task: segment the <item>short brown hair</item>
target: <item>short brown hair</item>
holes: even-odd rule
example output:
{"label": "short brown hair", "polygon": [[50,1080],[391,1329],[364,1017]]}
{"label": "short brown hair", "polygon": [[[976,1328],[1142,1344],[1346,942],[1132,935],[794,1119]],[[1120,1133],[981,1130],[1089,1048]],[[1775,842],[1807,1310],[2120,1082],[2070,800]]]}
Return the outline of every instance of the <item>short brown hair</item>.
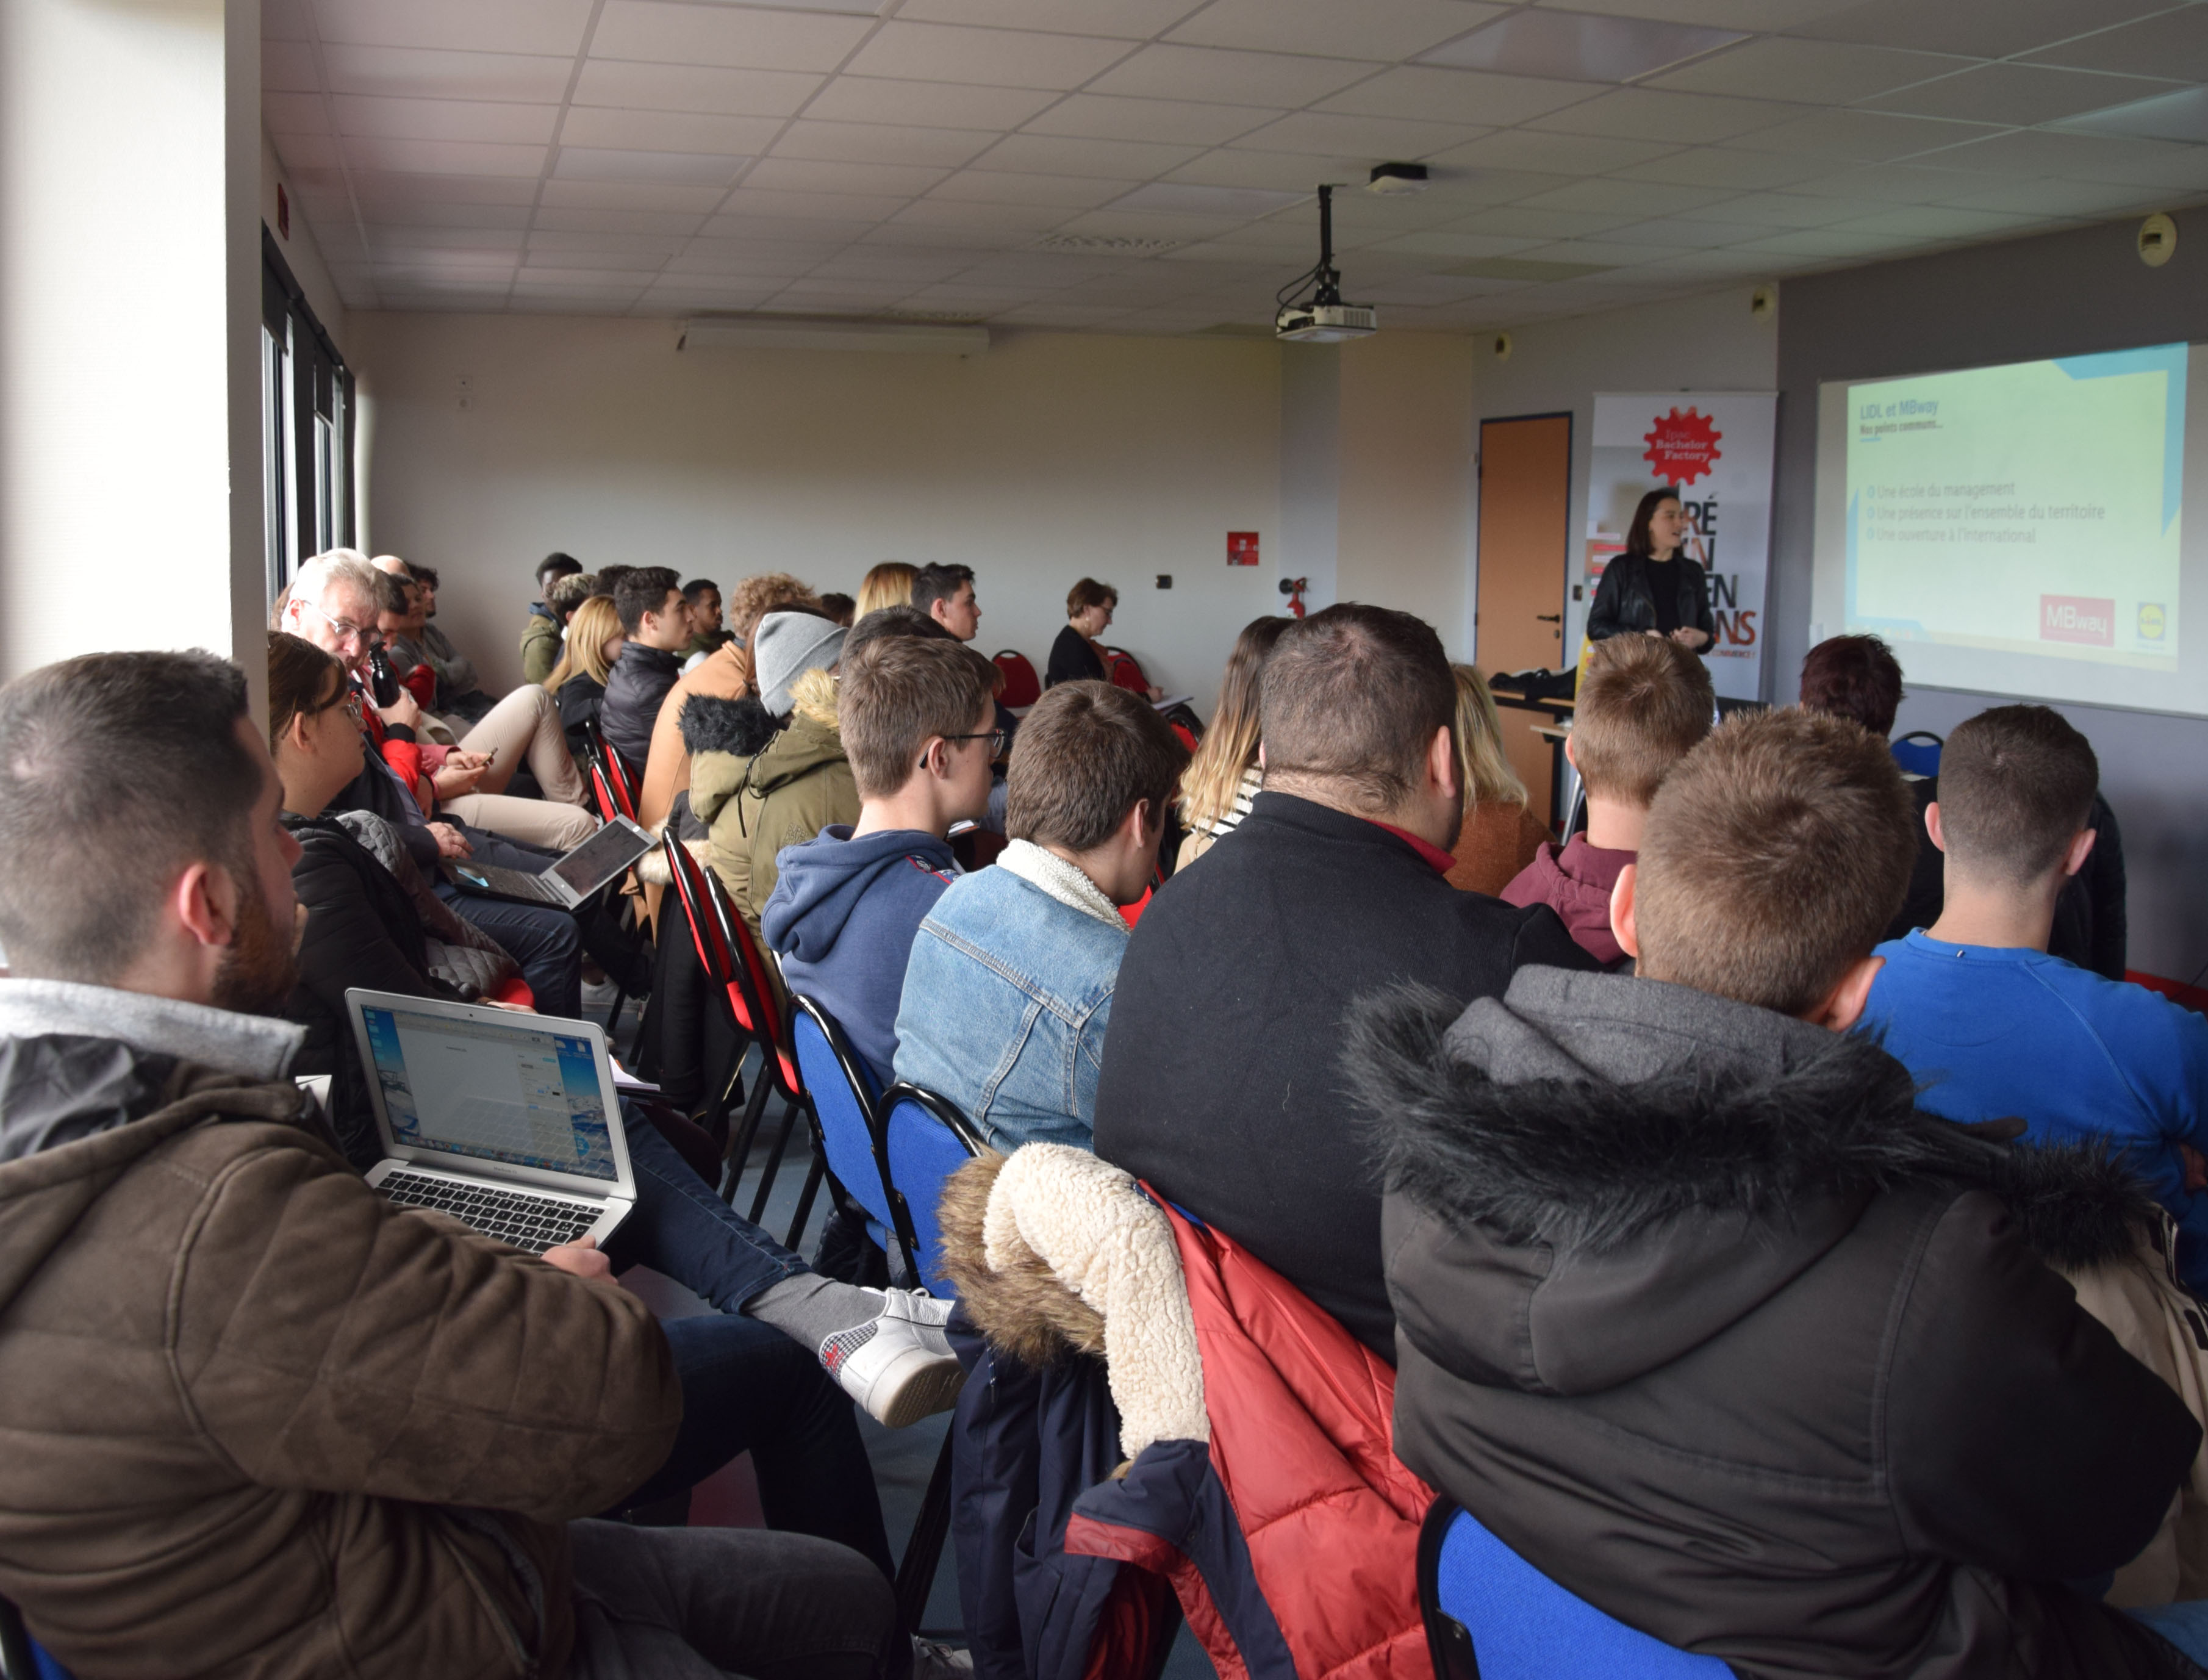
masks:
{"label": "short brown hair", "polygon": [[843,660],[837,689],[841,739],[861,798],[894,794],[912,775],[930,738],[968,734],[992,697],[996,673],[993,663],[955,640],[892,634],[873,640]]}
{"label": "short brown hair", "polygon": [[[267,639],[268,673],[268,740],[273,754],[294,718],[303,714],[310,718],[344,701],[349,690],[342,662],[313,643],[285,632],[269,632]],[[326,687],[333,673],[339,678],[333,694],[325,699]]]}
{"label": "short brown hair", "polygon": [[2022,885],[2038,879],[2060,865],[2073,838],[2087,823],[2098,785],[2097,759],[2087,739],[2055,712],[2043,705],[2017,705],[1988,710],[1955,728],[1942,747],[1936,792],[1945,852],[1966,874]]}
{"label": "short brown hair", "polygon": [[1117,590],[1111,585],[1084,577],[1077,581],[1069,592],[1065,601],[1068,619],[1092,608],[1107,605],[1116,605],[1119,597]]}
{"label": "short brown hair", "polygon": [[1292,625],[1283,632],[1264,669],[1260,702],[1266,778],[1306,777],[1346,784],[1354,790],[1354,802],[1370,811],[1396,807],[1420,784],[1428,746],[1437,729],[1455,730],[1455,680],[1439,639],[1430,624],[1411,614],[1361,603],[1341,603]]}
{"label": "short brown hair", "polygon": [[1058,684],[1036,702],[1020,724],[1007,774],[1006,832],[1009,837],[1083,852],[1105,843],[1133,805],[1148,799],[1155,822],[1161,822],[1190,755],[1168,723],[1142,698],[1104,681],[1079,681]]}
{"label": "short brown hair", "polygon": [[1635,912],[1643,975],[1794,1016],[1815,1006],[1853,963],[1869,953],[1901,905],[1918,849],[1914,801],[1884,742],[1851,722],[1796,708],[1730,717],[1672,769],[1651,805],[1638,855]]}
{"label": "short brown hair", "polygon": [[1710,732],[1716,707],[1712,681],[1700,657],[1670,639],[1627,633],[1597,642],[1577,690],[1569,737],[1573,759],[1590,795],[1647,807],[1668,772]]}
{"label": "short brown hair", "polygon": [[1809,710],[1852,719],[1874,735],[1888,735],[1903,695],[1903,670],[1887,643],[1875,634],[1831,637],[1810,650],[1804,661],[1800,679],[1800,705]]}
{"label": "short brown hair", "polygon": [[642,620],[646,614],[662,614],[665,609],[669,595],[680,595],[680,574],[669,568],[658,566],[629,568],[615,584],[612,593],[623,631],[633,639],[639,633]]}

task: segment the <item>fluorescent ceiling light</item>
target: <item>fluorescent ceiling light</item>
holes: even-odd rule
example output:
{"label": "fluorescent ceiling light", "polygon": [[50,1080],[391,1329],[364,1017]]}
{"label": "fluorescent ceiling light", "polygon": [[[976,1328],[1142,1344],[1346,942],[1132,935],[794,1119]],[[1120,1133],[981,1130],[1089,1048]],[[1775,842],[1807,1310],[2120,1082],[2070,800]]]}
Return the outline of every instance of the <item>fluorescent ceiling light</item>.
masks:
{"label": "fluorescent ceiling light", "polygon": [[677,347],[688,351],[727,348],[770,348],[966,356],[983,354],[990,346],[988,328],[972,325],[943,325],[782,315],[695,316],[685,322]]}

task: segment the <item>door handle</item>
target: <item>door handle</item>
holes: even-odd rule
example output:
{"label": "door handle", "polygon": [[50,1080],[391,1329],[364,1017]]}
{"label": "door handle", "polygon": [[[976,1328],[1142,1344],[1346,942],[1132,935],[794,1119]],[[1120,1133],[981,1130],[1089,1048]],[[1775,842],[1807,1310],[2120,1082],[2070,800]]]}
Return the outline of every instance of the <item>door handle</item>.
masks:
{"label": "door handle", "polygon": [[1553,615],[1536,615],[1537,621],[1561,624],[1563,615],[1559,613]]}

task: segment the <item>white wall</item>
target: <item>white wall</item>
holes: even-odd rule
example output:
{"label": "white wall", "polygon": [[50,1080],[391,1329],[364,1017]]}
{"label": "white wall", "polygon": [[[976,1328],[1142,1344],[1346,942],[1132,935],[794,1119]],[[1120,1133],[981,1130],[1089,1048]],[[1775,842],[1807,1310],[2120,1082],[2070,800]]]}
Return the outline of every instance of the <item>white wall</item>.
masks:
{"label": "white wall", "polygon": [[[297,210],[298,196],[265,129],[261,135],[259,219],[272,236],[304,294],[309,306],[343,355],[347,351],[347,311],[330,275],[322,254],[303,215]],[[283,185],[292,209],[287,233],[279,225],[278,189]]]}
{"label": "white wall", "polygon": [[[1479,420],[1569,411],[1573,417],[1570,553],[1578,554],[1588,487],[1593,395],[1599,391],[1660,391],[1669,389],[1773,390],[1778,387],[1778,311],[1759,321],[1749,313],[1750,285],[1514,329],[1512,354],[1506,362],[1493,356],[1491,334],[1473,344],[1473,407]],[[1564,646],[1576,650],[1588,602],[1568,603]]]}

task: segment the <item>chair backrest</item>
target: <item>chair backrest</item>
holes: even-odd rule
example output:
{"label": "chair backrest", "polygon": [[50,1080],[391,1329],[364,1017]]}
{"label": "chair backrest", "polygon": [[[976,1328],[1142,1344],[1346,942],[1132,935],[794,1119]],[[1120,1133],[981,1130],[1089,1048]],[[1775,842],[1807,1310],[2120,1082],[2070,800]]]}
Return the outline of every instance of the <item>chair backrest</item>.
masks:
{"label": "chair backrest", "polygon": [[1938,773],[1944,741],[1942,737],[1929,730],[1914,730],[1889,743],[1892,754],[1904,772],[1923,777],[1935,777]]}
{"label": "chair backrest", "polygon": [[71,1680],[68,1671],[30,1636],[14,1603],[0,1597],[0,1680]]}
{"label": "chair backrest", "polygon": [[1113,685],[1147,697],[1149,685],[1143,669],[1131,655],[1123,650],[1106,646],[1104,650],[1109,679]]}
{"label": "chair backrest", "polygon": [[[834,1017],[809,997],[793,997],[792,1043],[817,1119],[829,1169],[847,1192],[885,1230],[895,1230],[879,1114],[871,1077]],[[904,1257],[908,1271],[913,1267],[910,1252]]]}
{"label": "chair backrest", "polygon": [[807,1083],[792,1053],[791,1041],[775,981],[745,920],[733,907],[717,875],[701,870],[706,890],[705,896],[719,938],[733,958],[732,1004],[740,992],[742,1004],[738,1020],[774,1053],[768,1064],[780,1094],[788,1101],[802,1102]]}
{"label": "chair backrest", "polygon": [[1618,1621],[1559,1586],[1503,1543],[1473,1516],[1444,1495],[1431,1507],[1422,1527],[1418,1557],[1419,1593],[1437,1680],[1731,1680],[1731,1666],[1717,1658],[1680,1651]]}
{"label": "chair backrest", "polygon": [[901,1080],[885,1093],[879,1104],[885,1137],[885,1173],[900,1237],[912,1250],[915,1272],[933,1294],[947,1299],[957,1293],[940,1270],[941,1230],[938,1208],[944,1182],[960,1166],[987,1147],[966,1116],[951,1101],[921,1087]]}
{"label": "chair backrest", "polygon": [[611,741],[601,736],[601,753],[606,785],[599,793],[601,801],[609,795],[617,813],[633,822],[637,821],[637,801],[640,789],[640,777]]}
{"label": "chair backrest", "polygon": [[994,654],[993,661],[1004,677],[1004,686],[998,698],[1003,705],[1016,710],[1034,704],[1040,697],[1041,691],[1040,681],[1034,667],[1025,656],[1016,651],[1005,650]]}
{"label": "chair backrest", "polygon": [[710,983],[721,991],[743,1033],[755,1032],[747,999],[735,983],[735,957],[726,944],[711,908],[705,870],[675,835],[671,825],[662,837],[662,849],[669,867],[673,889],[692,935],[693,947]]}

